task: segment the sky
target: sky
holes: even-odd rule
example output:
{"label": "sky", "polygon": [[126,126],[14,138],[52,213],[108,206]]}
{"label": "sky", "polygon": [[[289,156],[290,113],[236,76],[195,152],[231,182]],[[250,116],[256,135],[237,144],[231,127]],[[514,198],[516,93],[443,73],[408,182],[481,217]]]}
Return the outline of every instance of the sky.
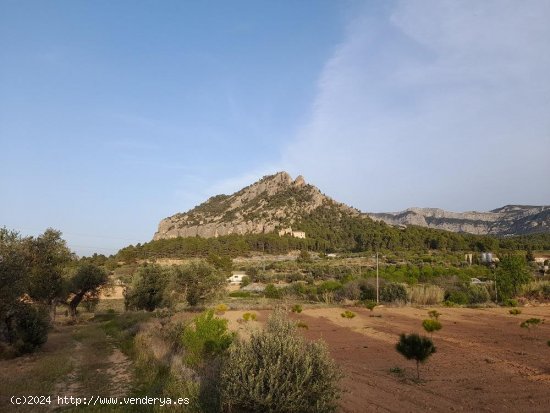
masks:
{"label": "sky", "polygon": [[160,219],[189,209],[215,194],[234,192],[267,174],[285,170],[295,176],[299,174],[337,200],[369,212],[396,211],[411,207],[438,207],[453,211],[488,210],[508,204],[550,205],[550,2],[545,0],[399,1],[312,0],[298,1],[50,1],[0,0],[0,225],[34,236],[50,226],[62,231],[71,248],[81,255],[113,253],[125,245],[150,241]]}

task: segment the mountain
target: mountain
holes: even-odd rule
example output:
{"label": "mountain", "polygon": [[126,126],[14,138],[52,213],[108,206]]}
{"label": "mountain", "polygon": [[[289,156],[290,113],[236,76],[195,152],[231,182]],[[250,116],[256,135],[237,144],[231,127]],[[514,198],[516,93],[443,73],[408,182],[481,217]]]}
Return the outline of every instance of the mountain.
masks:
{"label": "mountain", "polygon": [[325,209],[335,210],[350,216],[361,216],[360,211],[337,202],[325,195],[315,186],[307,184],[302,176],[298,176],[294,181],[287,172],[280,172],[273,175],[266,176],[255,183],[231,195],[217,195],[187,212],[176,214],[161,221],[157,231],[154,236],[154,240],[170,238],[199,236],[205,238],[234,234],[253,234],[270,233],[277,230],[288,229],[294,224],[320,208]]}
{"label": "mountain", "polygon": [[514,235],[524,235],[538,233],[550,233],[550,206],[538,206],[508,205],[503,207],[486,212],[474,212],[476,211],[457,213],[435,208],[410,208],[401,212],[385,213],[368,213],[367,215],[375,220],[379,220],[391,225],[400,225],[405,226],[414,225],[456,232],[463,232],[481,235],[497,235],[501,236]]}
{"label": "mountain", "polygon": [[193,237],[210,238],[234,234],[265,234],[277,231],[305,230],[307,234],[314,234],[327,240],[333,238],[331,231],[336,230],[336,226],[344,227],[341,232],[346,232],[348,227],[374,228],[365,221],[373,222],[368,218],[394,226],[417,226],[482,235],[519,235],[550,232],[550,206],[532,206],[510,205],[487,212],[473,212],[455,213],[433,208],[411,208],[401,212],[389,213],[365,213],[338,202],[325,195],[316,187],[307,183],[302,176],[298,176],[294,181],[287,172],[280,172],[273,175],[269,175],[231,195],[216,195],[185,213],[179,213],[162,220],[154,236],[154,240],[182,237]]}

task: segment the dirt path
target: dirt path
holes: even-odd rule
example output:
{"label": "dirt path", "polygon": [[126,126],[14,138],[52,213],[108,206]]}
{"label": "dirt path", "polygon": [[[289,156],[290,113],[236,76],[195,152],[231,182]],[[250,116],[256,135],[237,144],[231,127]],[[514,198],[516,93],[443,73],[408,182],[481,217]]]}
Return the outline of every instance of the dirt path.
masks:
{"label": "dirt path", "polygon": [[[132,363],[114,344],[113,340],[104,331],[99,323],[89,322],[73,326],[57,325],[43,348],[34,354],[11,360],[0,361],[0,411],[19,412],[31,412],[50,411],[58,409],[57,396],[89,397],[96,395],[103,397],[117,397],[129,395],[132,385]],[[52,404],[48,406],[35,406],[31,409],[27,406],[12,406],[9,401],[10,396],[27,396],[30,395],[51,395]]]}

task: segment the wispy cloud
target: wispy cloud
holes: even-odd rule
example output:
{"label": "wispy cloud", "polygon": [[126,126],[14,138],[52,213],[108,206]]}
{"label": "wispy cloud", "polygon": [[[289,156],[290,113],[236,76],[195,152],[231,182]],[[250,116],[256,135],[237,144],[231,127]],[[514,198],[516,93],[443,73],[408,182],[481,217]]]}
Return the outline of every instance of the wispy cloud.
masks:
{"label": "wispy cloud", "polygon": [[297,134],[295,141],[285,149],[283,163],[290,171],[303,173],[311,181],[321,183],[326,192],[365,210],[401,209],[410,206],[437,206],[458,210],[493,208],[505,203],[550,203],[550,164],[547,159],[550,148],[550,22],[550,1],[420,1],[406,0],[381,15],[368,8],[349,25],[346,39],[336,50],[321,74],[311,115]]}

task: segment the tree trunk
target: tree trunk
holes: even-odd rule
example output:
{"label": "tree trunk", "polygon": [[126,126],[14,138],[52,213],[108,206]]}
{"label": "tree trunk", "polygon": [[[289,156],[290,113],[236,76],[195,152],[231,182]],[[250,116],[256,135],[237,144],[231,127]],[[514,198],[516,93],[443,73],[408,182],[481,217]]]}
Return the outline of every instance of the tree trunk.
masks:
{"label": "tree trunk", "polygon": [[85,292],[81,292],[77,294],[70,300],[69,305],[69,310],[70,316],[74,319],[76,318],[77,312],[77,308],[80,303],[82,300],[85,294]]}

